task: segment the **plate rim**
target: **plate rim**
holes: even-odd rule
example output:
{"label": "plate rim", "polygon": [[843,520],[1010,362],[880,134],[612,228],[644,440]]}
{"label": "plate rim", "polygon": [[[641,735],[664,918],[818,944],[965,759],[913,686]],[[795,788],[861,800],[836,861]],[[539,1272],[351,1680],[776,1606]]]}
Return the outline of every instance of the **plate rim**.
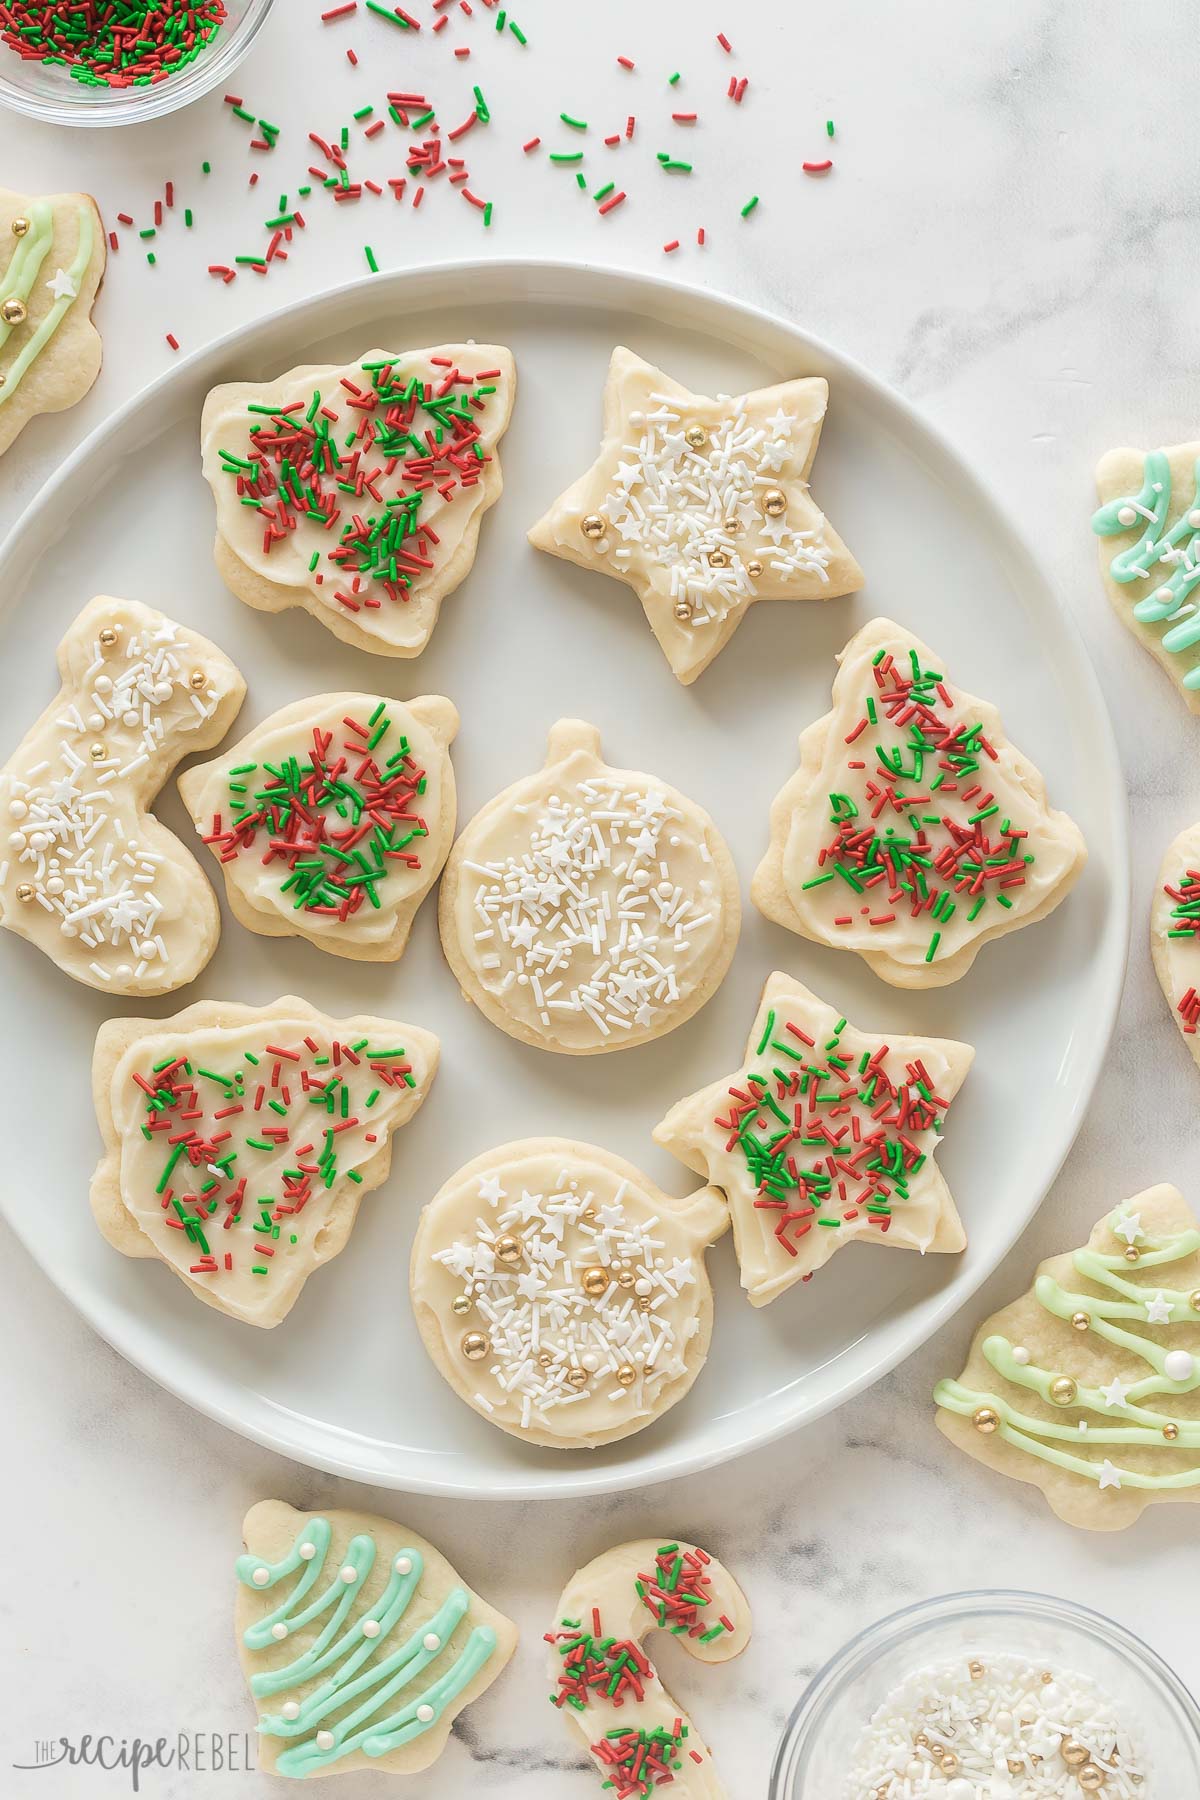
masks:
{"label": "plate rim", "polygon": [[[198,1394],[141,1346],[137,1331],[87,1286],[41,1258],[35,1234],[0,1188],[0,1213],[41,1272],[110,1347],[176,1399],[246,1439],[313,1469],[389,1491],[459,1498],[517,1501],[582,1498],[657,1486],[763,1449],[851,1401],[917,1352],[970,1301],[1033,1223],[1066,1161],[1090,1106],[1117,1022],[1130,954],[1132,873],[1129,850],[1129,798],[1107,701],[1078,622],[987,478],[944,431],[888,382],[837,346],[772,310],[711,287],[615,263],[525,255],[437,259],[333,284],[239,324],[169,366],[98,422],[42,483],[0,543],[0,597],[21,538],[111,436],[160,394],[200,376],[206,365],[218,365],[232,353],[267,350],[273,333],[349,300],[377,293],[380,310],[393,294],[403,310],[405,289],[444,282],[549,280],[580,292],[554,298],[600,312],[632,305],[622,285],[650,298],[647,310],[661,319],[664,305],[684,302],[709,319],[713,331],[734,316],[748,331],[783,333],[793,341],[798,356],[821,360],[855,382],[917,435],[946,471],[969,491],[990,527],[1008,540],[1041,582],[1076,653],[1087,699],[1102,728],[1088,755],[1116,803],[1110,823],[1114,858],[1125,870],[1108,885],[1108,902],[1119,951],[1100,1025],[1083,1048],[1085,1067],[1075,1100],[1058,1125],[1044,1180],[1016,1225],[1006,1224],[996,1256],[960,1285],[952,1282],[920,1302],[920,1324],[899,1345],[866,1357],[865,1365],[833,1390],[804,1402],[802,1387],[782,1415],[706,1445],[663,1447],[655,1473],[633,1467],[505,1469],[481,1491],[479,1481],[405,1469],[372,1468],[337,1448],[337,1429],[322,1428],[324,1441],[314,1449],[280,1405],[244,1386],[242,1408],[223,1400],[224,1386]],[[494,301],[549,300],[536,292],[486,295]]]}

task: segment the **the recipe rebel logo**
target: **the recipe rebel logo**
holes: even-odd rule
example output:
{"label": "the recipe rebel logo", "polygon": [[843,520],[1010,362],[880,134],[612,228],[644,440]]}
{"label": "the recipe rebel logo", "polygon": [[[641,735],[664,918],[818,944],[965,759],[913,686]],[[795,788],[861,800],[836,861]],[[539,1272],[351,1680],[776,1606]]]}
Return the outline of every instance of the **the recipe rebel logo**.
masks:
{"label": "the recipe rebel logo", "polygon": [[35,1772],[67,1767],[124,1775],[133,1794],[142,1792],[143,1777],[152,1771],[209,1776],[240,1775],[257,1771],[255,1734],[177,1731],[150,1738],[114,1736],[106,1733],[85,1733],[73,1738],[64,1735],[35,1741],[31,1759],[15,1761],[10,1765],[16,1770]]}

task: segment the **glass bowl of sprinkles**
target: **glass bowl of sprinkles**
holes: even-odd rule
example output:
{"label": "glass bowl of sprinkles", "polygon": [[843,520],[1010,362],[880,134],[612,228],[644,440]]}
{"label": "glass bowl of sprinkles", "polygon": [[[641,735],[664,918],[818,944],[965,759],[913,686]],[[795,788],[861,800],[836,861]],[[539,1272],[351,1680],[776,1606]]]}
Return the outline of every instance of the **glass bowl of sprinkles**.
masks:
{"label": "glass bowl of sprinkles", "polygon": [[770,1800],[1096,1800],[1179,1800],[1200,1795],[1200,1705],[1157,1654],[1125,1628],[1097,1613],[1060,1598],[1020,1592],[976,1591],[941,1597],[891,1615],[853,1638],[813,1679],[788,1722],[771,1771]]}
{"label": "glass bowl of sprinkles", "polygon": [[174,111],[227,80],[250,47],[271,10],[273,0],[0,0],[0,102],[29,116],[64,125],[107,126],[141,122]]}

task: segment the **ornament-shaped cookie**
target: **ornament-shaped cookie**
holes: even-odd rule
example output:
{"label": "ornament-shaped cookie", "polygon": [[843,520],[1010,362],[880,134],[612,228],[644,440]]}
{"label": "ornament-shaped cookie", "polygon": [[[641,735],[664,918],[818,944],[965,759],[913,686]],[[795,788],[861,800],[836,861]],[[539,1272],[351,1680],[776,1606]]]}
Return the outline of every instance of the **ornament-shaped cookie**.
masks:
{"label": "ornament-shaped cookie", "polygon": [[856,1239],[925,1252],[958,1253],[967,1242],[952,1196],[934,1160],[949,1108],[975,1056],[971,1046],[945,1039],[862,1032],[792,977],[777,971],[767,979],[740,1069],[679,1102],[653,1132],[654,1139],[723,1191],[729,1204],[744,1288],[753,1306],[767,1305],[797,1281],[807,1280],[839,1250]]}
{"label": "ornament-shaped cookie", "polygon": [[239,1656],[258,1714],[259,1765],[266,1773],[298,1779],[370,1769],[407,1776],[430,1767],[442,1755],[458,1712],[484,1693],[504,1670],[517,1644],[517,1627],[465,1584],[441,1552],[411,1529],[378,1516],[340,1509],[305,1514],[276,1499],[253,1505],[242,1526],[247,1552],[237,1559],[236,1630]]}
{"label": "ornament-shaped cookie", "polygon": [[213,761],[189,769],[179,779],[179,789],[202,837],[222,867],[231,906],[242,925],[267,936],[297,935],[334,954],[366,960],[396,960],[404,951],[414,916],[445,862],[455,827],[455,788],[448,747],[459,727],[457,710],[442,696],[423,696],[409,702],[352,692],[316,696],[276,711]]}
{"label": "ornament-shaped cookie", "polygon": [[1200,904],[1200,822],[1182,831],[1165,854],[1151,906],[1150,929],[1153,962],[1164,994],[1194,1059],[1200,1064]]}
{"label": "ornament-shaped cookie", "polygon": [[840,654],[831,710],[800,737],[800,767],[771,805],[771,844],[753,879],[751,896],[766,917],[818,943],[855,951],[883,979],[900,988],[942,986],[965,975],[984,943],[1045,917],[1063,900],[1086,864],[1087,848],[1074,821],[1048,805],[1044,778],[1005,736],[998,710],[954,685],[935,652],[898,624],[877,618],[856,633]]}
{"label": "ornament-shaped cookie", "polygon": [[411,658],[425,649],[443,600],[469,574],[483,517],[503,488],[497,447],[511,417],[516,375],[511,352],[495,345],[451,344],[425,350],[368,352],[351,364],[300,366],[267,383],[231,383],[211,390],[202,413],[203,470],[217,505],[216,564],[225,584],[245,603],[270,613],[301,606],[343,641],[380,654]]}
{"label": "ornament-shaped cookie", "polygon": [[1178,1189],[1160,1183],[1103,1216],[1084,1248],[1043,1262],[1031,1291],[986,1321],[977,1333],[962,1377],[940,1381],[934,1392],[939,1430],[954,1444],[998,1472],[1040,1487],[1055,1514],[1070,1524],[1097,1530],[1119,1529],[1135,1521],[1146,1506],[1164,1501],[1200,1501],[1200,1227]]}
{"label": "ornament-shaped cookie", "polygon": [[195,858],[148,809],[180,758],[218,743],[230,727],[244,698],[245,684],[235,665],[209,640],[139,603],[100,596],[84,607],[57,648],[61,689],[0,771],[0,814],[6,843],[0,863],[0,924],[33,943],[75,980],[113,994],[147,996],[169,992],[195,979],[215,950],[221,924],[216,900]]}
{"label": "ornament-shaped cookie", "polygon": [[699,395],[621,346],[612,355],[603,401],[603,440],[597,461],[563,493],[528,535],[534,547],[626,582],[638,595],[652,629],[678,680],[690,685],[728,642],[751,604],[762,599],[824,600],[862,587],[863,573],[811,496],[808,480],[826,410],[829,385],[821,378],[800,378],[733,397]]}
{"label": "ornament-shaped cookie", "polygon": [[1147,451],[1121,447],[1106,454],[1095,472],[1101,505],[1091,523],[1099,540],[1101,570],[1107,594],[1122,622],[1165,669],[1191,711],[1200,711],[1200,619],[1194,594],[1200,580],[1200,442]]}
{"label": "ornament-shaped cookie", "polygon": [[710,817],[696,804],[652,776],[608,767],[601,758],[599,732],[579,720],[561,720],[550,730],[545,768],[502,791],[466,825],[449,858],[438,899],[443,950],[465,996],[507,1034],[540,1048],[574,1055],[625,1049],[663,1035],[692,1017],[720,985],[734,953],[741,922],[737,878],[728,850]]}
{"label": "ornament-shaped cookie", "polygon": [[8,448],[32,417],[72,406],[87,394],[100,371],[102,343],[90,316],[106,268],[106,238],[95,202],[89,194],[70,193],[30,196],[0,186],[0,455]]}
{"label": "ornament-shaped cookie", "polygon": [[451,1177],[422,1213],[412,1251],[411,1284],[415,1318],[429,1356],[460,1398],[501,1429],[548,1448],[577,1449],[611,1442],[645,1428],[686,1394],[705,1362],[714,1308],[703,1252],[728,1228],[729,1215],[718,1193],[706,1187],[682,1199],[669,1196],[629,1163],[596,1146],[552,1137],[508,1143],[472,1160]]}
{"label": "ornament-shaped cookie", "polygon": [[168,1019],[111,1019],[98,1032],[93,1061],[93,1095],[105,1150],[92,1178],[91,1203],[98,1226],[113,1247],[133,1257],[159,1257],[198,1299],[246,1323],[269,1328],[284,1319],[312,1271],[345,1248],[362,1197],[387,1180],[394,1133],[414,1116],[429,1091],[438,1063],[438,1039],[416,1026],[364,1015],[334,1020],[293,995],[263,1007],[205,1000]]}
{"label": "ornament-shaped cookie", "polygon": [[556,1629],[546,1634],[552,1703],[587,1747],[606,1791],[630,1800],[668,1786],[679,1800],[725,1800],[728,1791],[718,1776],[707,1745],[689,1717],[667,1691],[642,1644],[656,1630],[674,1636],[693,1659],[706,1664],[726,1663],[741,1653],[750,1639],[751,1617],[747,1598],[724,1565],[701,1548],[685,1543],[648,1539],[615,1546],[578,1570],[559,1599]]}

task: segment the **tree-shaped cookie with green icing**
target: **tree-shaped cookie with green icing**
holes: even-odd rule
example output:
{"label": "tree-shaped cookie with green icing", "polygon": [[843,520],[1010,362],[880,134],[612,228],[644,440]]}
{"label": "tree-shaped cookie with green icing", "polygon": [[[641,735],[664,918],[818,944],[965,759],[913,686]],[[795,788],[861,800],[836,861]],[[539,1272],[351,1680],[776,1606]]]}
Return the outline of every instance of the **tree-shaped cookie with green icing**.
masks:
{"label": "tree-shaped cookie with green icing", "polygon": [[1167,672],[1191,711],[1200,713],[1200,618],[1195,592],[1200,583],[1200,441],[1146,451],[1124,447],[1107,452],[1097,467],[1096,480],[1101,505],[1092,518],[1106,591],[1120,619]]}
{"label": "tree-shaped cookie with green icing", "polygon": [[1041,1488],[1054,1512],[1069,1524],[1107,1531],[1130,1525],[1151,1503],[1200,1500],[1200,1227],[1178,1189],[1158,1184],[1103,1216],[1085,1247],[1042,1263],[1031,1291],[985,1322],[977,1333],[963,1375],[937,1384],[938,1427],[951,1442],[999,1472]]}
{"label": "tree-shaped cookie with green icing", "polygon": [[8,448],[32,417],[72,406],[90,390],[101,368],[101,341],[90,315],[106,269],[106,237],[95,201],[85,192],[30,196],[0,186],[0,455]]}
{"label": "tree-shaped cookie with green icing", "polygon": [[265,1772],[294,1779],[369,1770],[398,1775],[418,1774],[441,1757],[457,1714],[484,1693],[504,1670],[517,1644],[515,1625],[466,1585],[445,1557],[421,1535],[382,1517],[344,1510],[305,1514],[276,1499],[252,1506],[242,1527],[247,1551],[237,1559],[236,1631],[239,1656],[257,1709],[259,1763]]}
{"label": "tree-shaped cookie with green icing", "polygon": [[426,1097],[436,1072],[440,1044],[430,1032],[390,1019],[361,1015],[335,1020],[293,995],[262,1008],[222,1001],[201,1001],[171,1018],[114,1018],[100,1028],[93,1058],[93,1096],[105,1149],[91,1181],[91,1204],[98,1227],[112,1246],[130,1257],[157,1257],[203,1302],[247,1324],[272,1328],[286,1316],[311,1273],[345,1248],[362,1198],[389,1175],[393,1134],[413,1117]]}
{"label": "tree-shaped cookie with green icing", "polygon": [[956,981],[969,970],[983,944],[1045,917],[1063,901],[1084,867],[1088,853],[1079,829],[1066,814],[1050,807],[1042,774],[1007,737],[996,707],[956,686],[936,651],[892,620],[877,618],[861,628],[839,654],[831,711],[802,732],[799,767],[771,804],[770,845],[752,880],[751,897],[766,917],[815,942],[856,952],[883,979],[899,987],[933,987]]}
{"label": "tree-shaped cookie with green icing", "polygon": [[1195,1060],[1200,1063],[1200,867],[1200,822],[1183,830],[1172,843],[1163,860],[1151,904],[1150,937],[1155,970],[1173,1016]]}
{"label": "tree-shaped cookie with green icing", "polygon": [[364,960],[395,961],[405,948],[415,914],[436,880],[450,849],[456,813],[455,784],[448,749],[458,727],[458,710],[441,695],[403,701],[354,692],[317,695],[278,710],[212,761],[188,769],[177,783],[199,833],[220,864],[235,917],[252,931],[271,936],[297,935],[334,954]]}

